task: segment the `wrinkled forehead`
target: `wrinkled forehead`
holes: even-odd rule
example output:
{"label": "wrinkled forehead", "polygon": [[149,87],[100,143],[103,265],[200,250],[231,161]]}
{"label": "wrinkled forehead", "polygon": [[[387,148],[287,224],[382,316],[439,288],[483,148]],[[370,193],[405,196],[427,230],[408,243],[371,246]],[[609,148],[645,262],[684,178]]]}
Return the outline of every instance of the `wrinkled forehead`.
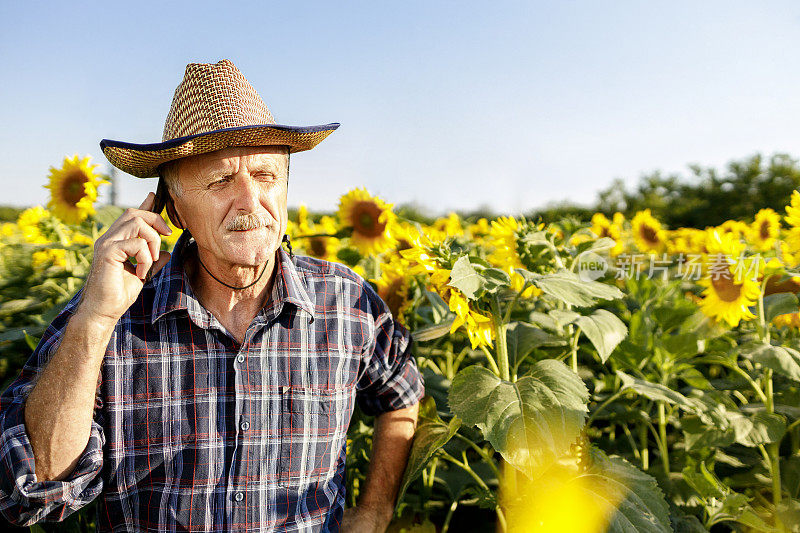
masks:
{"label": "wrinkled forehead", "polygon": [[259,170],[273,172],[277,174],[283,173],[287,170],[288,158],[288,148],[284,146],[262,146],[258,147],[231,147],[213,152],[188,157],[182,160],[180,167],[180,173],[183,177],[192,178],[207,178],[219,175],[228,175],[246,169],[250,172]]}

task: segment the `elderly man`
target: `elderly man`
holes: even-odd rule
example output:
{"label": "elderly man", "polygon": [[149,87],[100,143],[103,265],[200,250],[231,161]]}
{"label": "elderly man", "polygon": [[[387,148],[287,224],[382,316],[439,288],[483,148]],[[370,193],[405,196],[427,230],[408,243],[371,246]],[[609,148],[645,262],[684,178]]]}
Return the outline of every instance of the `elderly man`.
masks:
{"label": "elderly man", "polygon": [[[168,217],[184,231],[171,253],[161,251],[161,236],[171,233],[151,192],[138,209],[128,209],[96,243],[91,272],[82,290],[53,321],[20,376],[2,396],[0,509],[7,518],[19,524],[62,519],[100,495],[99,531],[338,531],[383,531],[389,522],[414,431],[423,384],[409,349],[409,336],[367,282],[342,265],[295,255],[280,248],[286,230],[289,153],[311,149],[339,124],[304,128],[276,125],[261,98],[229,60],[217,64],[189,64],[168,113],[163,142],[149,146],[103,140],[104,154],[118,167],[138,177],[163,176]],[[344,510],[346,433],[356,399],[364,412],[377,415],[369,477],[357,508]]]}

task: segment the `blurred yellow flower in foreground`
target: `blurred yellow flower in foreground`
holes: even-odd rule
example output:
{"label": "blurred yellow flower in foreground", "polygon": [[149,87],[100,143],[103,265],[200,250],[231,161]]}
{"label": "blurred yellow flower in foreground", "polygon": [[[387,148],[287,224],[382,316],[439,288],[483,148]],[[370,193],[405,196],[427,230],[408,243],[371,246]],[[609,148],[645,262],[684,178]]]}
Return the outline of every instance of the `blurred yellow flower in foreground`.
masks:
{"label": "blurred yellow flower in foreground", "polygon": [[621,503],[627,496],[625,485],[606,474],[602,475],[592,471],[588,443],[583,436],[572,447],[545,461],[537,462],[537,466],[527,475],[503,460],[499,491],[499,500],[509,533],[603,533],[607,530]]}
{"label": "blurred yellow flower in foreground", "polygon": [[70,158],[66,156],[60,169],[50,167],[49,184],[44,186],[50,189],[51,197],[48,206],[58,218],[69,224],[76,224],[81,222],[89,215],[95,213],[94,204],[97,198],[97,186],[110,183],[100,178],[95,172],[96,165],[89,165],[90,159],[89,155],[81,160],[77,154]]}

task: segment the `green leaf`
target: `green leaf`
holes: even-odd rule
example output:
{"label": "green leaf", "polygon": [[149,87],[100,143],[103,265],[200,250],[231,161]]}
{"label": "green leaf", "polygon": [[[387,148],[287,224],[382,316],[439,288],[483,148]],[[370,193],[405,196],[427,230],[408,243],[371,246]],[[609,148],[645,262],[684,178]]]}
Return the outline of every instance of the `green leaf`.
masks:
{"label": "green leaf", "polygon": [[487,293],[495,293],[503,288],[508,287],[511,283],[511,279],[508,273],[498,268],[486,268],[479,274],[482,276],[484,284],[484,288]]}
{"label": "green leaf", "polygon": [[468,425],[476,425],[491,444],[512,465],[530,477],[547,461],[551,461],[567,452],[571,444],[575,442],[585,422],[589,394],[583,381],[563,363],[550,359],[534,363],[530,374],[513,383],[502,380],[487,369],[479,366],[470,366],[455,375],[449,396],[450,409]]}
{"label": "green leaf", "polygon": [[760,411],[749,417],[740,413],[729,413],[729,418],[731,426],[734,430],[736,442],[748,447],[755,447],[761,445],[780,441],[786,433],[786,424],[784,418],[777,414]]}
{"label": "green leaf", "polygon": [[607,237],[601,237],[601,238],[583,243],[581,244],[587,244],[588,246],[579,248],[579,252],[585,252],[590,251],[595,252],[612,249],[616,245],[616,241],[614,239]]}
{"label": "green leaf", "polygon": [[688,411],[694,411],[694,405],[682,394],[663,385],[646,381],[629,375],[619,370],[615,373],[621,378],[623,384],[622,389],[626,388],[631,389],[653,401],[662,401],[679,406]]}
{"label": "green leaf", "polygon": [[449,286],[456,288],[461,292],[469,299],[476,299],[476,292],[482,289],[483,283],[481,278],[476,270],[471,264],[467,256],[461,256],[455,263],[451,271]]}
{"label": "green leaf", "polygon": [[545,293],[569,305],[580,307],[585,307],[593,305],[599,300],[609,300],[621,298],[623,294],[618,288],[601,282],[581,279],[577,274],[566,270],[562,270],[558,272],[541,275],[528,272],[524,274],[527,280],[531,281]]}
{"label": "green leaf", "polygon": [[443,336],[449,333],[455,317],[451,317],[446,319],[441,323],[428,326],[415,330],[412,335],[413,340],[420,342],[430,341]]}
{"label": "green leaf", "polygon": [[796,295],[791,293],[775,293],[765,296],[763,300],[766,322],[769,323],[777,316],[783,314],[798,312],[798,299]]}
{"label": "green leaf", "polygon": [[544,346],[551,346],[564,345],[566,341],[528,323],[522,322],[513,322],[508,325],[506,334],[509,359],[512,366],[516,366],[535,349]]}
{"label": "green leaf", "polygon": [[591,447],[590,454],[592,465],[583,475],[595,488],[593,496],[598,499],[614,501],[620,501],[606,531],[610,533],[671,533],[672,529],[670,525],[669,508],[664,496],[655,479],[619,457],[609,457],[597,448]]}
{"label": "green leaf", "polygon": [[682,334],[666,335],[658,340],[660,347],[668,352],[671,358],[675,360],[681,359],[685,359],[693,357],[699,352],[698,337],[695,333]]}
{"label": "green leaf", "polygon": [[759,344],[753,350],[747,351],[743,350],[742,355],[749,357],[755,362],[796,381],[800,381],[800,352],[791,348],[766,344]]}
{"label": "green leaf", "polygon": [[440,449],[455,435],[461,425],[461,421],[455,416],[449,423],[443,422],[436,411],[436,405],[432,397],[427,397],[421,402],[419,419],[419,423],[415,433],[412,447],[404,475],[398,500],[399,504],[407,489],[414,480],[419,477],[427,464],[436,453]]}
{"label": "green leaf", "polygon": [[562,328],[578,319],[581,315],[574,311],[569,310],[553,309],[548,313],[551,318],[555,321],[555,324],[558,328]]}
{"label": "green leaf", "polygon": [[26,343],[31,350],[35,350],[39,343],[40,339],[32,336],[27,333],[27,331],[24,331],[24,335]]}
{"label": "green leaf", "polygon": [[777,507],[777,514],[783,524],[790,528],[789,531],[793,532],[800,532],[800,502],[793,500],[785,500]]}
{"label": "green leaf", "polygon": [[726,428],[721,429],[712,425],[707,425],[697,416],[683,416],[681,419],[681,425],[686,449],[690,451],[706,448],[710,449],[729,446],[735,442],[735,435],[734,431]]}
{"label": "green leaf", "polygon": [[709,471],[704,461],[698,461],[688,458],[687,465],[683,468],[682,473],[684,479],[703,499],[714,498],[723,498],[730,490],[716,478],[713,472]]}
{"label": "green leaf", "polygon": [[627,327],[616,315],[604,309],[600,309],[587,316],[581,316],[577,318],[576,323],[594,346],[595,347],[602,362],[605,363],[613,351],[617,346],[627,335]]}

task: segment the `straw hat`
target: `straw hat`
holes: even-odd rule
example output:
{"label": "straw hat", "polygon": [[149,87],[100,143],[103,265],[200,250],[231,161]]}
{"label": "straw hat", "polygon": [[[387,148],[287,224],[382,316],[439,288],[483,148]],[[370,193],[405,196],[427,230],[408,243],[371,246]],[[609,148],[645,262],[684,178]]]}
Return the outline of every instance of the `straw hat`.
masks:
{"label": "straw hat", "polygon": [[171,160],[214,151],[233,146],[286,145],[292,153],[311,149],[323,140],[338,127],[339,123],[303,127],[276,124],[272,115],[256,91],[231,61],[226,59],[214,64],[191,63],[187,65],[183,80],[176,89],[163,131],[162,143],[140,144],[104,139],[100,143],[103,153],[114,166],[134,176],[142,178],[157,177],[157,165]]}

